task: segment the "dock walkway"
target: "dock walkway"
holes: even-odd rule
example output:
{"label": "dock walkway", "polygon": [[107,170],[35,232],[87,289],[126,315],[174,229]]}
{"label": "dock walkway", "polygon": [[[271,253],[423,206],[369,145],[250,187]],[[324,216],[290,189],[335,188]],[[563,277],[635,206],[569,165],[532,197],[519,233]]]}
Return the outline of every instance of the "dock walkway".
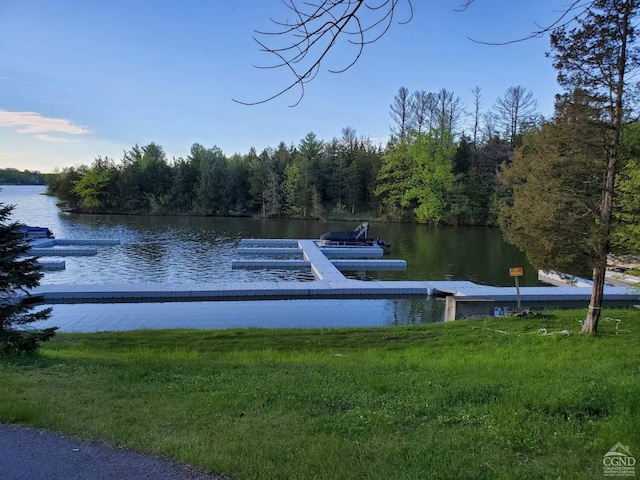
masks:
{"label": "dock walkway", "polygon": [[[270,299],[336,298],[385,298],[407,296],[451,295],[491,299],[500,302],[516,302],[516,287],[500,287],[480,285],[467,281],[363,281],[347,279],[339,269],[376,269],[380,262],[401,262],[394,265],[406,267],[406,262],[399,260],[370,260],[354,259],[358,251],[368,257],[374,256],[378,247],[366,248],[329,248],[319,247],[314,240],[274,240],[260,239],[242,242],[238,252],[245,255],[248,248],[252,255],[278,255],[283,249],[292,253],[301,253],[302,260],[244,260],[237,268],[269,268],[287,265],[291,268],[311,268],[317,279],[312,281],[261,282],[165,283],[63,285],[41,285],[31,290],[30,294],[40,298],[44,303],[154,302]],[[588,301],[591,294],[591,287],[520,287],[520,298],[524,302]],[[605,301],[628,301],[640,298],[639,291],[626,287],[614,287],[606,286],[604,292]],[[333,257],[342,257],[347,259],[338,260]]]}
{"label": "dock walkway", "polygon": [[[31,290],[30,294],[40,298],[46,303],[90,303],[128,301],[133,302],[147,302],[276,299],[330,298],[388,298],[392,297],[450,295],[492,299],[501,302],[516,302],[516,287],[496,287],[480,285],[465,281],[362,281],[346,279],[343,283],[318,280],[307,282],[256,282],[174,283],[105,284],[69,285],[41,285]],[[520,287],[520,297],[523,302],[589,301],[592,288],[584,287]],[[605,301],[636,301],[640,296],[637,291],[626,287],[605,287],[604,296]]]}
{"label": "dock walkway", "polygon": [[[97,249],[93,248],[65,248],[71,246],[108,246],[117,245],[121,242],[119,240],[103,239],[53,239],[45,238],[32,241],[30,245],[29,255],[42,257],[75,256],[93,256],[97,255]],[[60,263],[58,263],[58,269],[64,269],[64,266],[60,267]]]}

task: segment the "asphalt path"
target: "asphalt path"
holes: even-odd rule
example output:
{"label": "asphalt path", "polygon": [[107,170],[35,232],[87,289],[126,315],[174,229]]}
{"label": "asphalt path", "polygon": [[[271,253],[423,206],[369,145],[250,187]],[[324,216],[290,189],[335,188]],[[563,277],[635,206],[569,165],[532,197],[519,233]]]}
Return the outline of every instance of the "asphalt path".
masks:
{"label": "asphalt path", "polygon": [[165,480],[224,480],[226,477],[208,475],[168,459],[137,453],[126,449],[112,448],[99,443],[88,443],[53,432],[17,425],[0,424],[0,479],[5,480]]}

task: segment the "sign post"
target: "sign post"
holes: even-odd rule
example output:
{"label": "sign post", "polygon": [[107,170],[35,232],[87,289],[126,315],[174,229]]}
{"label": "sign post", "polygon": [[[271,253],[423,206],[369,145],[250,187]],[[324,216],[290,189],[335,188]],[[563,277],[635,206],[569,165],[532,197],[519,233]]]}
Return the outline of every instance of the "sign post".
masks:
{"label": "sign post", "polygon": [[509,273],[511,277],[514,277],[515,281],[516,292],[517,298],[517,306],[518,312],[522,312],[521,303],[519,285],[519,277],[523,275],[523,271],[522,267],[514,267],[509,269]]}

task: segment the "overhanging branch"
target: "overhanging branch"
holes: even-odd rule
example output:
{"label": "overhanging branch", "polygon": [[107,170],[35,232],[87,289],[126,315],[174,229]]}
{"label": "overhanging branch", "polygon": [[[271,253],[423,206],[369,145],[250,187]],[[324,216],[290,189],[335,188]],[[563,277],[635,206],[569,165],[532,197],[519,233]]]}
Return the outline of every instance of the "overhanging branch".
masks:
{"label": "overhanging branch", "polygon": [[283,4],[293,13],[293,20],[280,21],[271,19],[277,30],[269,32],[257,30],[254,39],[262,51],[276,59],[275,63],[255,67],[263,69],[287,68],[293,74],[293,81],[273,95],[259,101],[243,101],[234,99],[235,102],[246,105],[255,105],[268,102],[282,95],[296,87],[300,88],[300,96],[291,106],[297,106],[304,96],[305,85],[315,78],[328,55],[338,42],[343,41],[356,48],[352,59],[345,66],[327,69],[331,73],[343,73],[353,66],[361,56],[365,46],[376,42],[387,33],[395,19],[401,4],[405,4],[409,13],[406,19],[397,23],[406,24],[413,18],[412,0],[330,0],[310,1],[282,0]]}

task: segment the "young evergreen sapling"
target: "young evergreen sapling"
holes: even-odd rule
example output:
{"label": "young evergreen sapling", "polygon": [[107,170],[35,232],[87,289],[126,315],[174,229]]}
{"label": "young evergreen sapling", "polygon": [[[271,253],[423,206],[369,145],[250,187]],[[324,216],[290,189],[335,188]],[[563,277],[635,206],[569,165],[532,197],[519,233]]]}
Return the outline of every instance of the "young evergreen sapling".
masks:
{"label": "young evergreen sapling", "polygon": [[33,306],[28,303],[28,289],[36,287],[42,277],[41,268],[35,257],[29,257],[29,246],[18,222],[11,222],[9,218],[14,206],[0,203],[0,353],[8,354],[27,353],[35,351],[41,342],[51,339],[58,327],[53,327],[40,330],[26,328],[28,324],[49,318],[51,313],[51,307],[35,312],[31,311]]}

